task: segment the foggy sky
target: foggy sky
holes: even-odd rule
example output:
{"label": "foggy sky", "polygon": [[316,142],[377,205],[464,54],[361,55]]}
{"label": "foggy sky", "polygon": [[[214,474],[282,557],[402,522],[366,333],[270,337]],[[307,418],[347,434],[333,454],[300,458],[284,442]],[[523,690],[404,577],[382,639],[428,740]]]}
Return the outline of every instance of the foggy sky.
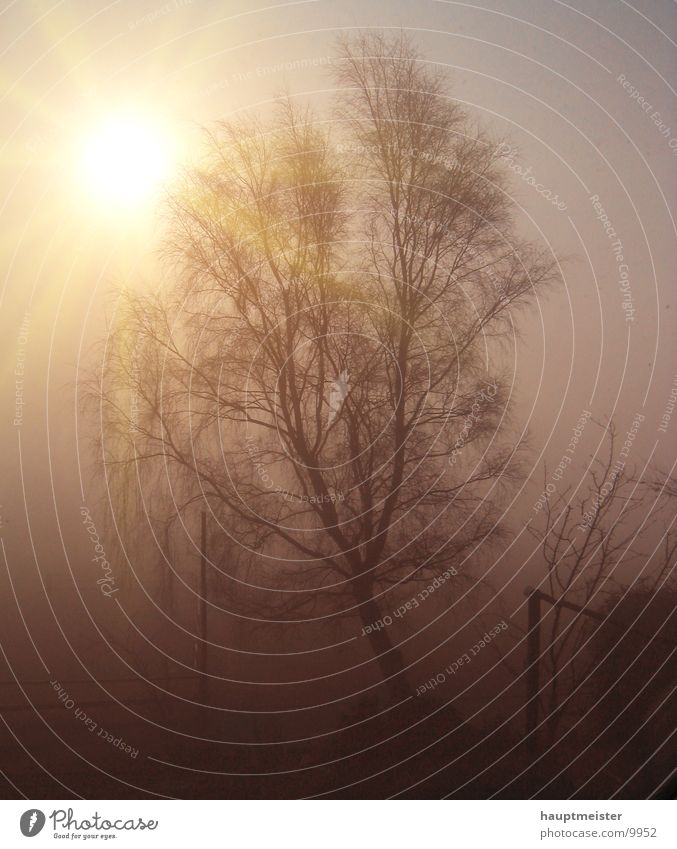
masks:
{"label": "foggy sky", "polygon": [[[663,432],[658,430],[677,372],[674,212],[677,119],[674,115],[674,3],[668,2],[487,0],[482,3],[306,0],[280,4],[194,0],[124,0],[110,7],[81,0],[38,9],[38,4],[14,3],[0,14],[1,87],[2,263],[0,314],[3,395],[0,530],[5,555],[0,572],[9,572],[24,606],[37,605],[48,618],[42,582],[55,593],[91,568],[78,512],[101,494],[101,469],[88,438],[93,432],[76,405],[76,384],[111,313],[110,287],[155,280],[161,272],[153,253],[159,232],[151,209],[128,220],[99,208],[77,185],[72,157],[93,117],[126,102],[149,108],[167,119],[187,159],[199,153],[200,126],[246,111],[267,112],[275,96],[284,90],[327,110],[332,89],[331,65],[336,34],[358,28],[404,29],[427,60],[449,70],[452,94],[496,137],[515,147],[511,192],[520,234],[547,247],[561,263],[563,283],[538,301],[537,308],[517,321],[519,335],[506,346],[504,368],[514,379],[512,413],[516,431],[530,437],[529,476],[508,507],[506,519],[519,535],[543,486],[543,463],[556,467],[584,410],[603,422],[613,417],[623,439],[638,415],[643,416],[630,453],[628,465],[673,467],[677,412]],[[494,582],[516,600],[533,577],[533,564],[515,573],[534,545],[519,538],[512,558],[486,565]],[[564,481],[575,488],[601,444],[603,432],[588,424]],[[621,242],[632,315],[628,321],[613,243]],[[515,171],[525,170],[567,207],[558,209]],[[617,236],[610,239],[598,215],[602,207]],[[21,381],[22,414],[16,422],[17,379]],[[91,577],[76,580],[91,594]]]}

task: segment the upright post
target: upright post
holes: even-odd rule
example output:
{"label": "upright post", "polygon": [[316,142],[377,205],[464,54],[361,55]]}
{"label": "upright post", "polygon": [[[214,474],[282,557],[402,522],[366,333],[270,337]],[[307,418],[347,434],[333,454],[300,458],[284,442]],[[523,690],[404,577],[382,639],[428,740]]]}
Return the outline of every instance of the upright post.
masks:
{"label": "upright post", "polygon": [[200,701],[205,704],[207,700],[207,629],[207,556],[206,511],[202,511],[201,516],[200,569],[198,599],[199,610],[198,623],[198,635],[199,639],[198,650],[198,668],[200,675],[199,683]]}
{"label": "upright post", "polygon": [[540,594],[538,590],[527,587],[524,594],[528,596],[528,626],[526,668],[525,666],[527,691],[526,712],[526,733],[528,750],[534,755],[538,751],[537,740],[539,673],[540,639]]}

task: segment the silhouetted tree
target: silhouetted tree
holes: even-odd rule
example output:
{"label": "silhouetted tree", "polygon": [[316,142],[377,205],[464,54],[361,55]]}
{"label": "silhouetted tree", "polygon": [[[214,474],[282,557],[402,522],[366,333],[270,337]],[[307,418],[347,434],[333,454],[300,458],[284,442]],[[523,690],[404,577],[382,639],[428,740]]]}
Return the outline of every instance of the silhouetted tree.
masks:
{"label": "silhouetted tree", "polygon": [[128,495],[133,476],[153,489],[153,504],[181,513],[200,500],[208,504],[216,526],[255,556],[260,583],[307,615],[318,602],[360,617],[383,673],[398,698],[407,692],[402,655],[385,628],[367,630],[383,616],[382,593],[415,580],[428,580],[495,532],[501,488],[519,473],[507,428],[507,392],[500,343],[513,329],[515,314],[555,277],[552,259],[515,235],[503,161],[494,142],[449,95],[446,77],[424,64],[407,41],[370,35],[342,43],[338,65],[339,115],[332,134],[311,112],[285,100],[268,123],[246,120],[219,124],[208,136],[202,164],[189,173],[168,204],[167,277],[151,294],[125,293],[108,338],[101,387],[104,454],[113,483]]}
{"label": "silhouetted tree", "polygon": [[[551,606],[543,604],[540,711],[545,723],[545,739],[551,744],[557,737],[564,718],[569,714],[578,719],[590,707],[588,695],[602,663],[606,680],[613,665],[604,657],[614,633],[619,646],[636,646],[651,637],[629,618],[630,611],[636,611],[640,622],[647,623],[638,605],[641,599],[660,607],[652,598],[663,593],[677,550],[677,534],[675,530],[675,481],[660,475],[644,478],[631,468],[617,449],[617,432],[612,422],[607,427],[604,453],[593,461],[586,477],[574,494],[571,486],[543,500],[539,518],[528,530],[538,540],[546,574],[537,587],[557,602]],[[629,586],[622,580],[630,568],[637,582]],[[574,612],[562,603],[576,604],[587,612]],[[629,651],[624,662],[631,663],[635,658]],[[614,649],[616,662],[621,655]],[[635,632],[624,636],[624,629]]]}

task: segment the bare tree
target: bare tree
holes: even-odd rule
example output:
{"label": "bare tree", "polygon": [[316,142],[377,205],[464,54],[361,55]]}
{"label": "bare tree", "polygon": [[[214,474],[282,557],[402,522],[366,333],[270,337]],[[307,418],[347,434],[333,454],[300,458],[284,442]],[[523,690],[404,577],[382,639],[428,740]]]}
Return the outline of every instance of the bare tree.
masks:
{"label": "bare tree", "polygon": [[[643,478],[630,468],[617,450],[617,432],[612,422],[606,427],[607,435],[604,457],[594,460],[579,493],[574,495],[570,488],[542,501],[541,519],[529,527],[530,533],[540,543],[545,575],[538,588],[551,600],[552,606],[541,622],[545,651],[540,664],[542,668],[540,710],[546,721],[546,740],[554,742],[568,710],[579,714],[600,660],[600,649],[613,633],[619,641],[625,628],[638,629],[627,616],[639,597],[651,597],[662,589],[669,577],[677,547],[677,536],[673,527],[675,482],[660,475]],[[635,576],[635,585],[623,583],[629,571]],[[600,627],[605,639],[594,636]],[[650,638],[640,632],[634,639]],[[572,613],[571,605],[581,610]]]}
{"label": "bare tree", "polygon": [[277,590],[277,602],[295,600],[295,609],[308,612],[319,599],[361,619],[384,676],[398,698],[407,693],[402,654],[385,629],[368,629],[382,617],[384,592],[436,574],[493,533],[501,491],[518,473],[515,444],[509,440],[506,381],[501,364],[501,340],[514,329],[515,314],[555,277],[553,261],[514,234],[503,163],[492,140],[448,94],[446,77],[426,67],[406,40],[367,36],[342,43],[338,75],[342,93],[333,134],[310,112],[285,99],[269,122],[243,121],[219,124],[208,136],[203,164],[189,173],[169,204],[166,257],[171,278],[149,295],[126,293],[109,336],[100,388],[105,459],[122,490],[133,475],[153,486],[155,504],[171,502],[178,513],[200,500],[207,502],[217,524],[242,548],[255,553],[262,584]]}

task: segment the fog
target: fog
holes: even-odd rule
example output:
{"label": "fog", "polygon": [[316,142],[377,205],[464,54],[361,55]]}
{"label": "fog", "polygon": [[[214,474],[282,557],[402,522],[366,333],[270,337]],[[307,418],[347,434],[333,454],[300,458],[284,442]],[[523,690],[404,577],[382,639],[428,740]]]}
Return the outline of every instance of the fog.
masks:
{"label": "fog", "polygon": [[[3,788],[6,798],[231,797],[416,797],[611,798],[663,794],[671,773],[669,650],[674,647],[675,398],[677,391],[673,206],[677,127],[671,112],[674,78],[672,3],[554,3],[297,2],[254,8],[243,2],[123,2],[99,9],[79,0],[39,14],[21,3],[3,10],[2,205],[2,462],[0,492]],[[270,497],[293,489],[295,467],[313,465],[261,441],[276,413],[263,397],[280,389],[270,359],[257,372],[258,337],[236,336],[254,308],[275,319],[283,296],[240,308],[186,296],[188,276],[215,280],[216,249],[199,264],[186,209],[230,215],[246,156],[212,175],[208,131],[223,122],[256,127],[245,148],[271,138],[280,99],[314,110],[318,136],[329,133],[315,182],[345,187],[344,221],[330,236],[339,247],[328,274],[347,307],[326,325],[357,340],[330,350],[350,372],[305,375],[318,396],[318,459],[354,409],[381,428],[374,387],[390,386],[387,320],[364,342],[367,308],[345,291],[377,276],[356,265],[371,226],[378,246],[393,242],[368,150],[344,146],[356,108],[337,39],[367,32],[411,44],[417,69],[445,80],[438,108],[463,110],[465,140],[481,130],[490,139],[499,213],[481,211],[510,244],[537,248],[550,263],[547,273],[521,248],[530,290],[516,288],[499,333],[473,336],[477,360],[459,360],[455,426],[443,451],[426,431],[420,456],[459,454],[457,470],[492,458],[492,472],[477,482],[477,504],[454,513],[452,488],[413,481],[401,514],[411,520],[424,490],[436,518],[388,526],[392,570],[363,599],[342,571],[350,553],[312,497],[323,490],[302,476],[297,500]],[[173,158],[170,177],[139,203],[120,207],[85,183],[81,166],[83,140],[102,117],[128,107],[163,129]],[[362,513],[340,494],[341,470],[324,494],[365,565],[376,531],[356,530]],[[268,254],[260,232],[281,225],[283,250],[303,241],[283,206],[240,226],[255,242],[248,263]],[[541,699],[529,719],[528,588],[539,590]],[[160,319],[165,303],[178,350],[132,354],[131,334]],[[155,466],[119,461],[145,426],[149,456],[160,426],[181,444]],[[457,434],[471,413],[479,378],[500,381],[500,409]],[[410,403],[426,393],[431,427],[448,407],[423,385],[417,360]],[[254,382],[256,415],[241,415],[244,374]],[[418,335],[432,375],[439,331]],[[569,559],[597,521],[601,538],[575,562]],[[462,327],[451,294],[434,320]],[[491,452],[520,447],[508,474]],[[144,318],[125,325],[124,289]],[[144,392],[159,386],[169,425]],[[628,696],[628,710],[617,723],[611,700]],[[190,338],[188,315],[203,322],[199,344]],[[184,252],[166,252],[180,222]],[[571,537],[556,533],[570,507]],[[477,292],[493,292],[486,280],[468,279]],[[236,428],[256,420],[247,443]],[[244,509],[224,483],[235,478]],[[185,430],[170,431],[189,405]],[[214,181],[189,182],[198,167]],[[214,205],[190,207],[199,191]],[[196,462],[171,465],[184,449]],[[309,199],[326,210],[343,200]],[[422,168],[443,170],[431,153]],[[184,198],[183,219],[170,198]],[[479,157],[463,166],[476,177]],[[474,188],[471,204],[487,198]]]}

